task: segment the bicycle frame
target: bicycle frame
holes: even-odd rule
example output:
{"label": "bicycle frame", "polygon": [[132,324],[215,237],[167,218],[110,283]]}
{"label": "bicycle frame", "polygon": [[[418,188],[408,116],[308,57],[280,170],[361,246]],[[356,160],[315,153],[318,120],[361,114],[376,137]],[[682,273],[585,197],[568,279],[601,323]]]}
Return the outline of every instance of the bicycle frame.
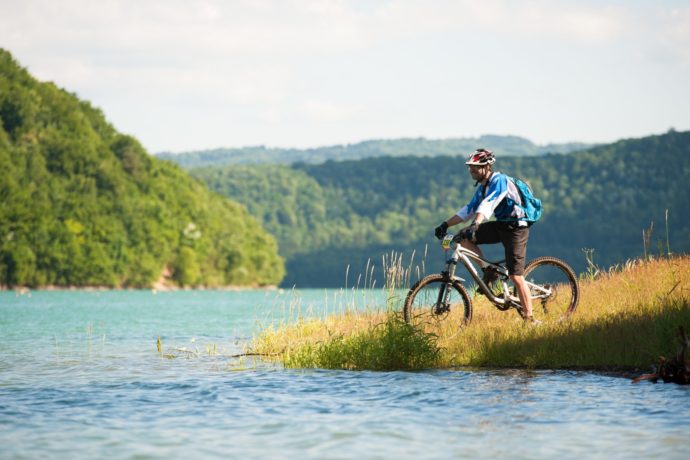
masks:
{"label": "bicycle frame", "polygon": [[[464,247],[459,243],[453,241],[453,235],[447,235],[442,242],[442,246],[445,250],[449,250],[454,243],[451,255],[446,262],[446,269],[443,273],[447,278],[449,283],[455,281],[465,281],[461,277],[455,276],[455,272],[458,262],[461,262],[477,284],[479,289],[487,296],[490,301],[500,309],[507,309],[511,307],[521,310],[522,308],[519,297],[510,295],[509,287],[506,281],[509,277],[508,269],[501,264],[502,262],[497,263],[489,261],[471,250]],[[502,286],[503,296],[497,296],[484,282],[482,278],[479,274],[472,261],[481,264],[482,262],[491,266],[499,273]],[[532,299],[546,298],[550,296],[552,292],[549,286],[545,286],[532,283],[526,280],[527,287],[532,295]],[[439,293],[439,296],[447,294]],[[448,292],[449,288],[444,290]]]}

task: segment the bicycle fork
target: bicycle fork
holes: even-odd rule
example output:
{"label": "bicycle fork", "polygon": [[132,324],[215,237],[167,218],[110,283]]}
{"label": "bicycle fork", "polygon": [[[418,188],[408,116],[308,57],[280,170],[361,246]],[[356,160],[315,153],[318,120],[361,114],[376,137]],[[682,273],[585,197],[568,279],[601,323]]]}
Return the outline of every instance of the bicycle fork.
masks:
{"label": "bicycle fork", "polygon": [[437,315],[445,313],[450,311],[450,296],[453,288],[452,287],[453,281],[457,263],[456,259],[452,258],[448,260],[446,270],[441,273],[445,281],[439,290],[437,301],[433,313]]}

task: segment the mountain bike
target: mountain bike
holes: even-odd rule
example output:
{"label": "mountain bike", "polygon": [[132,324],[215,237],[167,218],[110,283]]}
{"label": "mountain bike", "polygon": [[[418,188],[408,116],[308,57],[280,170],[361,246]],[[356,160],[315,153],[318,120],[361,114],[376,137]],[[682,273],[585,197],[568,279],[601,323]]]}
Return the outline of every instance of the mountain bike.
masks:
{"label": "mountain bike", "polygon": [[[477,286],[477,292],[483,294],[498,310],[505,311],[513,309],[524,319],[525,314],[517,294],[516,288],[511,281],[504,260],[493,262],[462,246],[458,237],[448,233],[440,244],[446,252],[451,254],[446,261],[445,270],[438,274],[431,274],[419,280],[409,289],[404,306],[404,319],[409,323],[419,324],[443,320],[453,311],[459,310],[461,326],[471,323],[473,310],[472,300],[464,284],[465,280],[455,274],[458,263],[463,265]],[[564,320],[575,312],[580,294],[577,278],[573,270],[566,262],[554,257],[545,256],[534,259],[526,265],[524,275],[532,300],[534,318],[542,322]],[[497,280],[487,285],[473,263],[485,264],[498,275]]]}

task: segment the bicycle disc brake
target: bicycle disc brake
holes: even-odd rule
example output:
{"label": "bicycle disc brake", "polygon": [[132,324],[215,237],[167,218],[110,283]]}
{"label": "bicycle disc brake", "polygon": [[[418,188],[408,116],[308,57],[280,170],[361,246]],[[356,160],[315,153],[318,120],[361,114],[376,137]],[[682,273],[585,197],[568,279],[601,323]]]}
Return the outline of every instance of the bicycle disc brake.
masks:
{"label": "bicycle disc brake", "polygon": [[442,320],[450,313],[450,304],[436,303],[438,304],[433,305],[431,309],[431,313],[432,317]]}

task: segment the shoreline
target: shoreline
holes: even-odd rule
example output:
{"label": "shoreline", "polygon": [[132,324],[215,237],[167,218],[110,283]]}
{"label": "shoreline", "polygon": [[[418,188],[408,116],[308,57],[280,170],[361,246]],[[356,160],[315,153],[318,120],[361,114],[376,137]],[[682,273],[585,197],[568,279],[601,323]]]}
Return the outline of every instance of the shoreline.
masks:
{"label": "shoreline", "polygon": [[[649,369],[641,369],[635,366],[617,365],[594,367],[580,366],[550,367],[543,367],[513,366],[450,366],[445,369],[452,370],[477,371],[505,371],[516,370],[530,372],[548,371],[559,372],[586,372],[622,378],[633,378],[641,373],[651,370],[653,366],[649,365]],[[442,368],[430,368],[430,370],[436,370]]]}
{"label": "shoreline", "polygon": [[257,352],[276,355],[275,360],[290,368],[316,368],[370,370],[399,370],[456,368],[465,369],[509,369],[601,372],[619,376],[655,378],[654,366],[659,369],[679,356],[679,331],[690,329],[690,256],[641,261],[600,273],[595,277],[579,279],[581,300],[576,312],[565,320],[555,320],[536,327],[525,327],[518,318],[494,308],[482,297],[475,297],[475,309],[471,324],[462,326],[461,313],[415,327],[409,325],[398,315],[333,315],[322,319],[263,330],[251,343]]}
{"label": "shoreline", "polygon": [[225,291],[234,292],[255,290],[276,291],[283,289],[275,285],[263,286],[238,286],[232,285],[228,286],[206,287],[186,287],[168,286],[138,287],[120,287],[98,286],[63,286],[47,285],[49,286],[31,287],[14,287],[0,286],[0,292],[14,292],[20,295],[30,294],[32,292],[56,292],[60,291],[71,292],[95,292],[118,291],[151,291],[155,293],[160,292],[195,291]]}

